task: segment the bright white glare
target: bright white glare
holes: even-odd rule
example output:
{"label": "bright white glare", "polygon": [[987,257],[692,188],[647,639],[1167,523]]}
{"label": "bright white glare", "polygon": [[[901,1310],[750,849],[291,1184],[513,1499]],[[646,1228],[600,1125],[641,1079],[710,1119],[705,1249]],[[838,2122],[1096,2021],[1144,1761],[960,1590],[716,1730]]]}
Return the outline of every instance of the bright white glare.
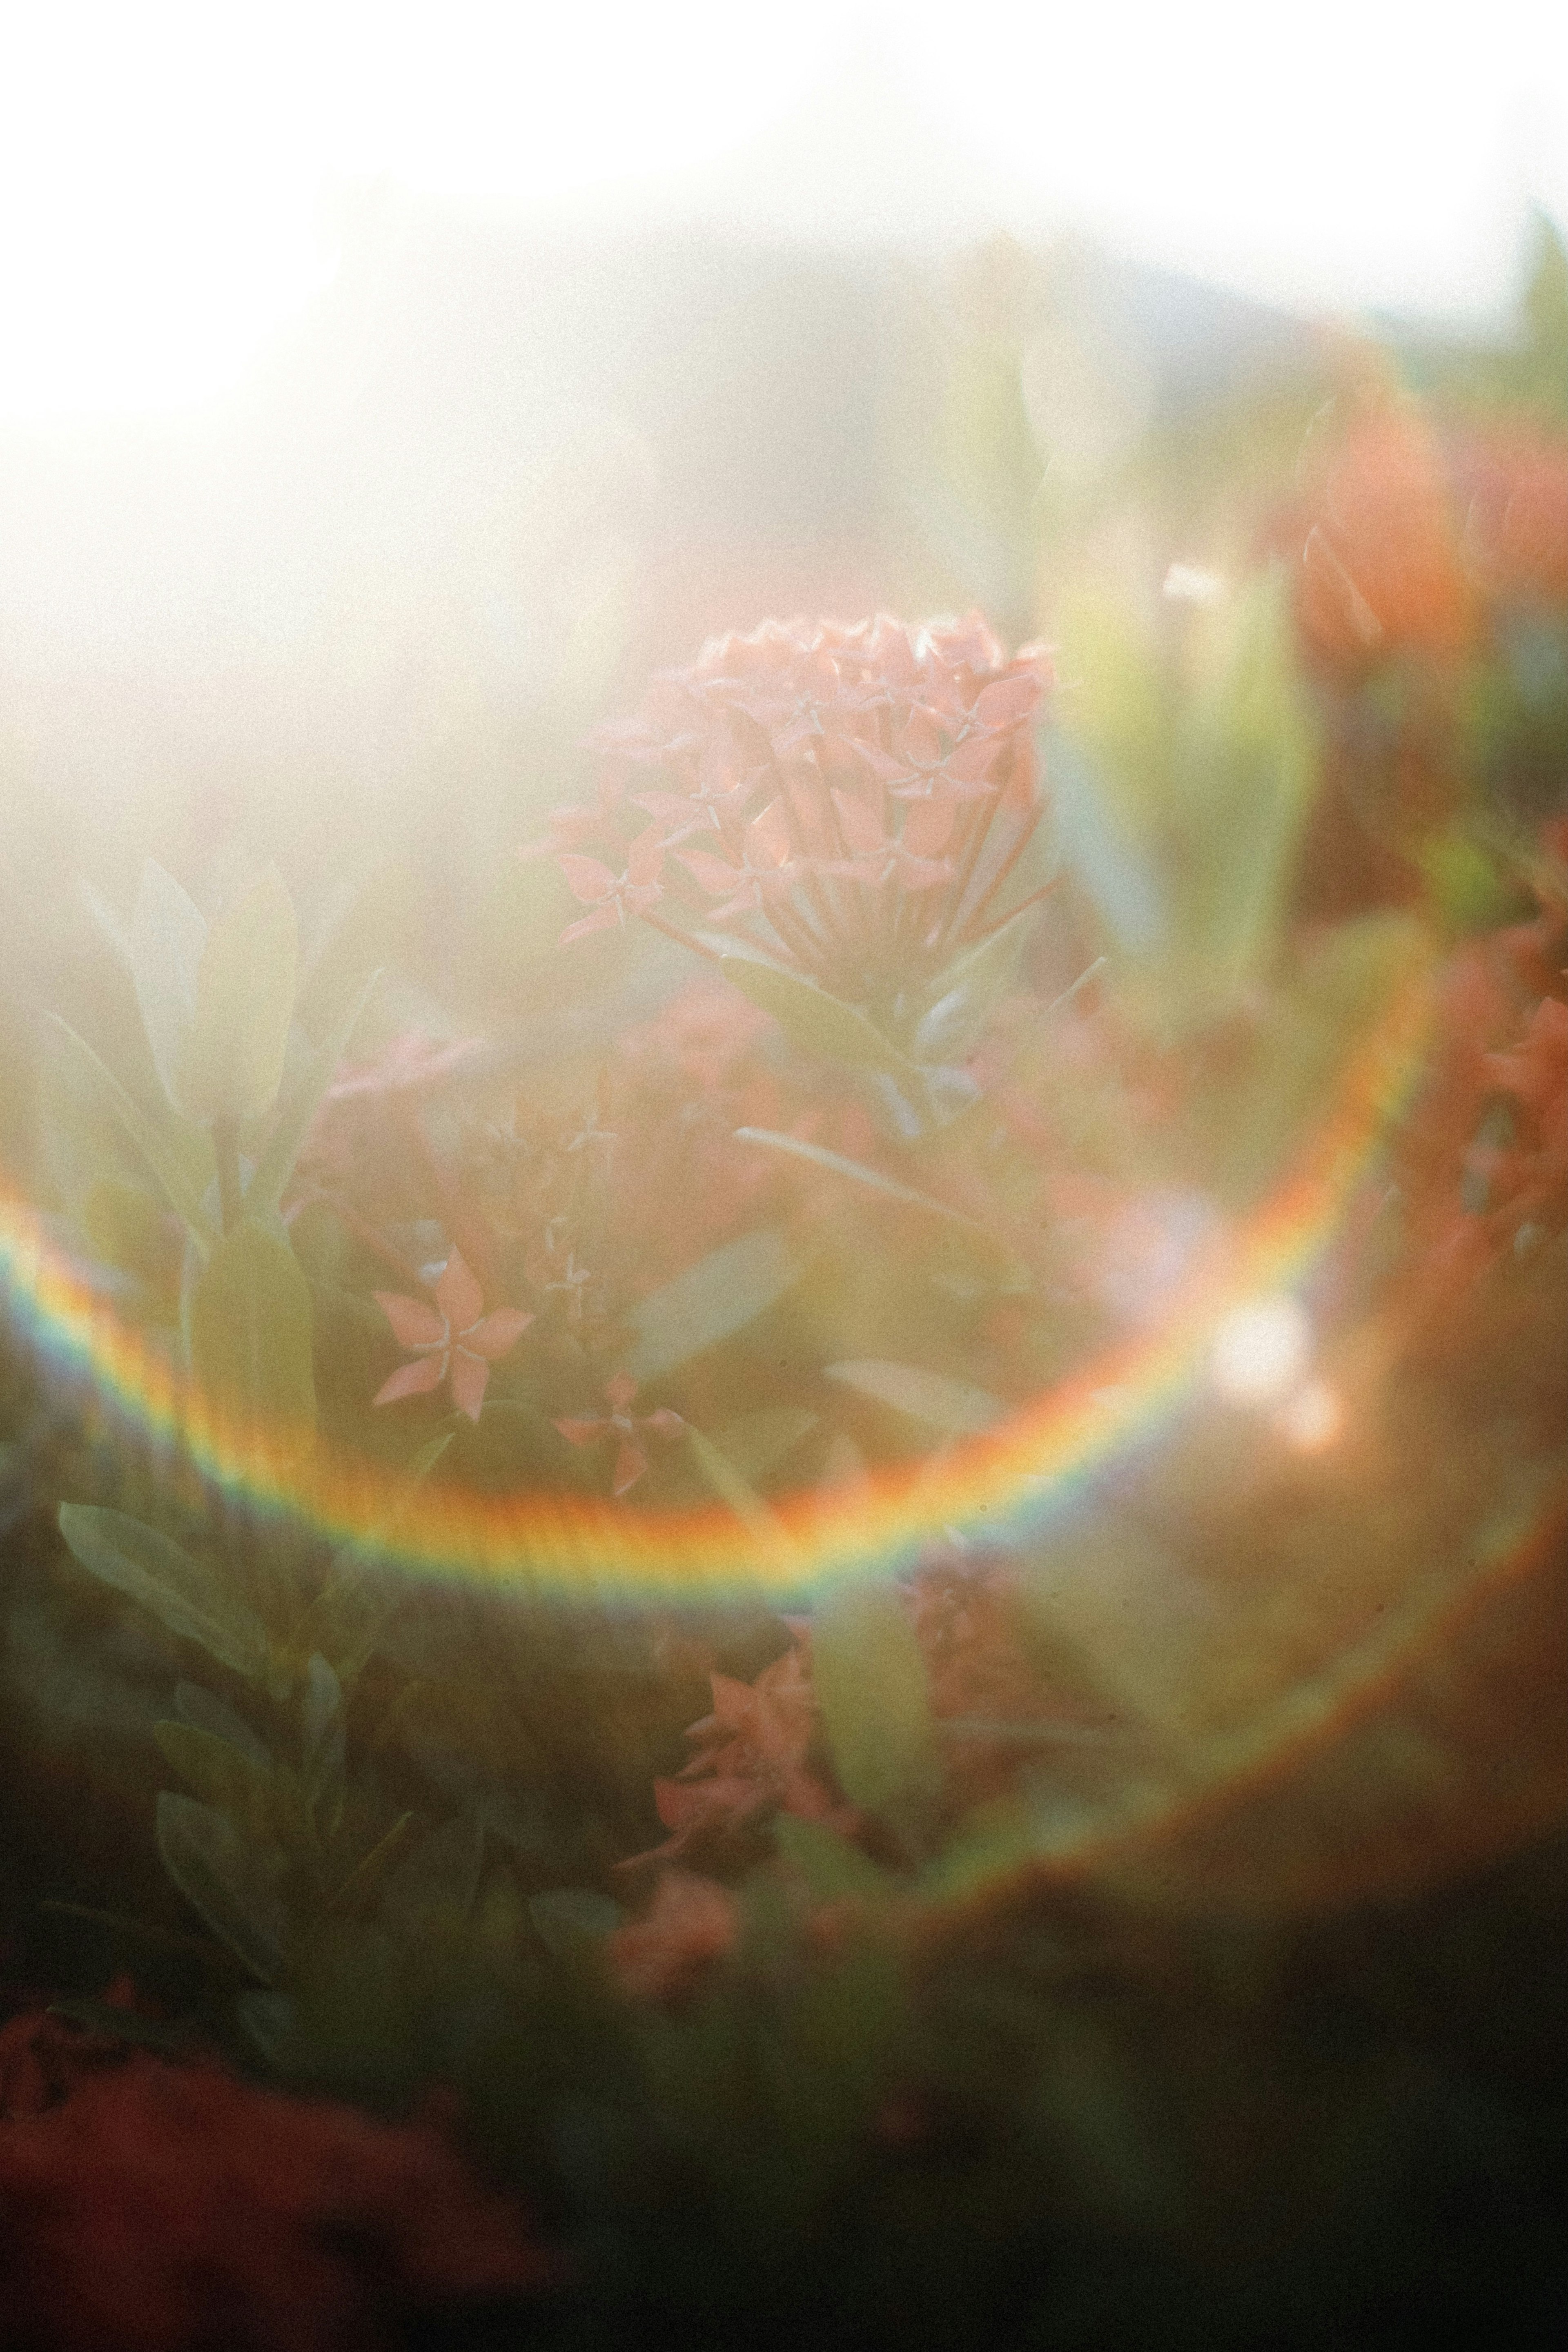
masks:
{"label": "bright white glare", "polygon": [[1310,1358],[1312,1338],[1308,1313],[1295,1297],[1283,1294],[1246,1302],[1228,1312],[1216,1329],[1211,1349],[1210,1370],[1215,1386],[1230,1402],[1258,1406],[1281,1402],[1298,1387]]}
{"label": "bright white glare", "polygon": [[0,111],[0,414],[41,415],[181,404],[227,385],[331,275],[331,192],[379,177],[442,195],[557,207],[595,190],[597,216],[663,224],[833,236],[995,219],[1026,232],[1070,221],[1146,256],[1291,301],[1464,308],[1495,303],[1505,289],[1529,196],[1568,213],[1568,12],[1558,0],[1495,0],[1483,16],[1364,0],[1321,0],[1310,10],[1262,10],[1251,0],[1190,0],[1187,6],[916,0],[849,17],[829,0],[756,11],[708,0],[573,10],[505,0],[58,0],[10,16]]}
{"label": "bright white glare", "polygon": [[1163,594],[1169,601],[1207,607],[1217,605],[1226,596],[1226,583],[1222,576],[1209,569],[1183,562],[1175,562],[1169,567],[1163,584]]}
{"label": "bright white glare", "polygon": [[1275,1417],[1275,1424],[1289,1444],[1301,1453],[1312,1454],[1323,1451],[1336,1441],[1343,1426],[1344,1413],[1342,1402],[1337,1391],[1323,1380],[1308,1380],[1281,1407]]}

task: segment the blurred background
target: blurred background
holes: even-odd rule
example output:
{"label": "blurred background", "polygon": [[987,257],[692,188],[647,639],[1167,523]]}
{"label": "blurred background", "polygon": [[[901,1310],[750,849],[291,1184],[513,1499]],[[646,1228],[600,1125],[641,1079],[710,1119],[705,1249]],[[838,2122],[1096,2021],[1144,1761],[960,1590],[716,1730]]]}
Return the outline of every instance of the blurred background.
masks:
{"label": "blurred background", "polygon": [[149,851],[202,897],[225,858],[275,856],[317,923],[360,892],[398,957],[473,1018],[503,1021],[546,1000],[561,908],[554,873],[512,859],[544,809],[581,790],[583,734],[716,627],[748,628],[770,613],[984,610],[1013,642],[1052,624],[1054,596],[1091,550],[1127,595],[1154,595],[1170,562],[1223,562],[1289,485],[1311,421],[1366,377],[1373,337],[1411,379],[1525,349],[1521,300],[1544,216],[1568,212],[1568,30],[1551,0],[1500,0],[1479,19],[1331,0],[1304,16],[1205,0],[1184,10],[1006,5],[555,10],[527,5],[107,5],[63,0],[10,35],[0,237],[0,754],[8,995],[57,992],[86,924],[77,877],[121,908]]}

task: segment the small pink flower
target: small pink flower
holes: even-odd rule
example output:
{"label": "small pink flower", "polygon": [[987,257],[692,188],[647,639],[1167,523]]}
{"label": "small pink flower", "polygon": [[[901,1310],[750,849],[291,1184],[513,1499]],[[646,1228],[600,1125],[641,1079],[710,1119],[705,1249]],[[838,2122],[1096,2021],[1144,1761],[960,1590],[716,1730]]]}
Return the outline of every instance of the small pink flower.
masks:
{"label": "small pink flower", "polygon": [[374,1294],[401,1345],[415,1353],[415,1360],[395,1370],[372,1401],[377,1405],[436,1390],[448,1375],[454,1403],[477,1423],[491,1364],[507,1354],[534,1318],[525,1311],[505,1307],[484,1316],[481,1287],[455,1247],[434,1286],[436,1304],[400,1294]]}
{"label": "small pink flower", "polygon": [[557,862],[574,897],[595,910],[562,932],[563,943],[596,930],[625,923],[628,913],[645,912],[663,896],[660,877],[665,845],[663,834],[657,824],[645,830],[627,848],[626,872],[618,877],[598,858],[569,852],[560,853]]}
{"label": "small pink flower", "polygon": [[663,1439],[673,1440],[683,1434],[685,1424],[681,1415],[663,1407],[647,1415],[633,1415],[629,1410],[637,1391],[637,1382],[626,1372],[616,1373],[605,1383],[605,1393],[611,1409],[609,1414],[596,1418],[568,1418],[556,1420],[553,1425],[574,1446],[584,1447],[611,1436],[617,1442],[612,1481],[612,1494],[618,1499],[645,1474],[648,1460],[638,1433],[650,1431]]}

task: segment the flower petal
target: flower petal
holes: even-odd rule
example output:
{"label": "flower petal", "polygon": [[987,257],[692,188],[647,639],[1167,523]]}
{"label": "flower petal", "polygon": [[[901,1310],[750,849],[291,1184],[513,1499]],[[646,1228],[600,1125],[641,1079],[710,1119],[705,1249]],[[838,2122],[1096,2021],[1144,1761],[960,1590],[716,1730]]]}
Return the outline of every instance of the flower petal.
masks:
{"label": "flower petal", "polygon": [[679,853],[679,858],[702,888],[713,895],[731,890],[742,877],[737,868],[708,852],[686,850]]}
{"label": "flower petal", "polygon": [[643,1419],[641,1423],[643,1427],[653,1431],[662,1438],[673,1440],[684,1435],[686,1424],[681,1415],[668,1408],[658,1408]]}
{"label": "flower petal", "polygon": [[403,1295],[378,1292],[374,1294],[399,1343],[406,1349],[425,1349],[442,1346],[447,1338],[447,1325],[439,1311],[427,1302]]}
{"label": "flower petal", "polygon": [[1032,669],[1023,669],[994,680],[981,690],[973,706],[973,719],[985,729],[1000,729],[1013,726],[1030,715],[1040,698],[1040,681]]}
{"label": "flower petal", "polygon": [[634,1377],[627,1371],[620,1370],[612,1375],[605,1383],[605,1393],[615,1412],[623,1413],[636,1397],[637,1383]]}
{"label": "flower petal", "polygon": [[465,1334],[479,1321],[483,1313],[483,1296],[479,1284],[467,1265],[458,1250],[453,1247],[446,1266],[435,1286],[436,1297],[453,1334]]}
{"label": "flower petal", "polygon": [[565,944],[601,929],[614,927],[623,919],[615,906],[604,906],[590,915],[565,927],[560,936],[560,944]]}
{"label": "flower petal", "polygon": [[445,1357],[432,1353],[401,1367],[392,1374],[372,1401],[377,1406],[436,1389],[440,1383],[446,1366]]}
{"label": "flower petal", "polygon": [[609,1424],[603,1419],[567,1418],[555,1420],[552,1424],[573,1446],[583,1447],[594,1443],[606,1433]]}
{"label": "flower petal", "polygon": [[484,1360],[460,1346],[454,1349],[450,1364],[450,1385],[454,1402],[471,1421],[478,1422],[490,1367]]}
{"label": "flower petal", "polygon": [[462,1346],[468,1350],[493,1362],[507,1354],[534,1318],[531,1313],[510,1307],[496,1309],[462,1333]]}
{"label": "flower petal", "polygon": [[609,867],[598,859],[574,853],[562,853],[557,859],[560,868],[574,896],[583,902],[591,904],[605,899],[616,887],[616,877]]}

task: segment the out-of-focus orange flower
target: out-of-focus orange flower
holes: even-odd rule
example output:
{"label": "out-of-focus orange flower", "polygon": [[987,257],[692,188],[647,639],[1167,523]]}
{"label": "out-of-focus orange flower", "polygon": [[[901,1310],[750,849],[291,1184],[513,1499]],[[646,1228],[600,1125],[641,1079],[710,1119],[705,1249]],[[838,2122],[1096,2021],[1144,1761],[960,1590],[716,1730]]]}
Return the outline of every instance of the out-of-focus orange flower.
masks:
{"label": "out-of-focus orange flower", "polygon": [[647,1915],[616,1930],[607,1940],[606,1958],[613,1977],[628,1995],[642,2000],[665,2003],[691,1991],[710,1968],[734,1949],[739,1929],[739,1907],[733,1895],[713,1881],[677,1868],[662,1872]]}
{"label": "out-of-focus orange flower", "polygon": [[392,1374],[372,1401],[377,1405],[433,1391],[449,1377],[453,1402],[474,1422],[479,1420],[491,1364],[507,1354],[534,1318],[529,1312],[506,1307],[485,1316],[480,1286],[455,1248],[434,1286],[435,1304],[399,1294],[378,1292],[374,1294],[401,1345],[415,1352],[415,1360]]}
{"label": "out-of-focus orange flower", "polygon": [[1463,650],[1475,628],[1478,598],[1465,563],[1442,446],[1433,430],[1413,411],[1390,409],[1359,419],[1333,452],[1316,491],[1304,540],[1297,612],[1304,638],[1320,658],[1337,667],[1362,668],[1398,647],[1448,659]]}
{"label": "out-of-focus orange flower", "polygon": [[89,2050],[73,2061],[70,2030],[34,2015],[6,2026],[0,2071],[10,2074],[30,2042],[44,2042],[54,2095],[0,2118],[0,2341],[70,2352],[183,2352],[184,2347],[242,2342],[319,2352],[384,2343],[388,2318],[396,2328],[456,2300],[531,2294],[558,2275],[513,2200],[486,2189],[428,2124],[384,2124],[340,2105],[294,2098],[237,2080],[210,2064],[177,2065],[79,2035]]}
{"label": "out-of-focus orange flower", "polygon": [[1468,437],[1456,450],[1453,464],[1456,507],[1464,519],[1464,552],[1469,571],[1489,597],[1506,604],[1561,606],[1568,604],[1568,446],[1516,430]]}

